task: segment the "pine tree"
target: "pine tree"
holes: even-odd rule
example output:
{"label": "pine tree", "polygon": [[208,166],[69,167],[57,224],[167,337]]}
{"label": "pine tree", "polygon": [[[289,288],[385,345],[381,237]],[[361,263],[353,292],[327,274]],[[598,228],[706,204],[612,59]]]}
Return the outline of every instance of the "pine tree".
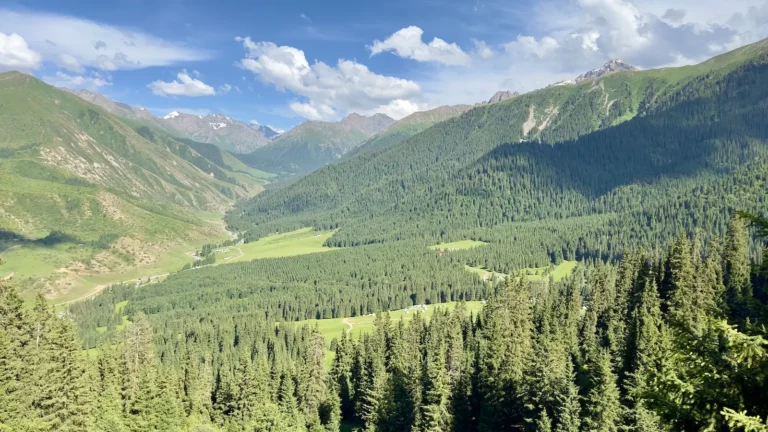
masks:
{"label": "pine tree", "polygon": [[596,365],[593,377],[592,389],[587,396],[586,401],[586,415],[584,419],[584,424],[590,431],[607,432],[615,432],[619,430],[621,416],[622,416],[619,391],[616,381],[616,377],[612,370],[612,365],[610,353],[604,349]]}
{"label": "pine tree", "polygon": [[572,371],[570,377],[563,392],[559,396],[559,406],[556,412],[556,432],[578,432],[581,427],[581,421],[580,416],[581,410],[579,390],[575,382],[575,375]]}
{"label": "pine tree", "polygon": [[424,368],[423,387],[423,398],[421,410],[421,430],[425,432],[449,432],[452,421],[450,410],[450,379],[446,372],[445,365],[445,350],[443,341],[439,339],[439,335],[432,333],[426,347],[426,356]]}
{"label": "pine tree", "polygon": [[301,367],[301,374],[300,381],[303,388],[300,404],[301,408],[306,420],[311,423],[319,422],[318,413],[318,409],[324,400],[326,392],[326,375],[324,367],[324,359],[325,353],[324,340],[321,334],[313,331],[308,342],[305,362]]}
{"label": "pine tree", "polygon": [[724,249],[724,281],[727,299],[731,312],[741,320],[746,313],[746,302],[752,297],[752,290],[750,278],[751,266],[749,256],[749,244],[746,227],[742,218],[734,217],[729,221]]}
{"label": "pine tree", "polygon": [[484,324],[480,339],[479,388],[481,403],[479,425],[482,430],[505,430],[524,422],[526,409],[524,378],[529,369],[532,356],[532,323],[531,302],[528,282],[522,278],[509,276],[502,292],[490,300],[484,309]]}
{"label": "pine tree", "polygon": [[700,321],[700,311],[696,309],[698,302],[696,295],[694,266],[690,244],[686,236],[682,234],[671,248],[668,261],[669,271],[669,278],[667,283],[670,288],[667,302],[670,319],[676,326],[693,331]]}
{"label": "pine tree", "polygon": [[547,413],[547,411],[543,409],[540,413],[538,418],[536,421],[535,428],[536,432],[552,432],[552,422],[550,418]]}

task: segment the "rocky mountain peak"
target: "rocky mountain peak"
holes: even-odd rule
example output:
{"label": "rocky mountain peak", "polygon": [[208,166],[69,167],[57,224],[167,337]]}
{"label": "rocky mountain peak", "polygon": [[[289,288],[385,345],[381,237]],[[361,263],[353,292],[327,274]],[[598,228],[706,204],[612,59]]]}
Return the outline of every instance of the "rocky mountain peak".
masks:
{"label": "rocky mountain peak", "polygon": [[592,70],[578,76],[575,80],[577,83],[588,79],[599,78],[613,73],[625,71],[636,71],[638,68],[620,59],[613,59],[604,64],[602,67]]}
{"label": "rocky mountain peak", "polygon": [[503,90],[495,93],[487,102],[487,104],[491,104],[517,97],[520,95],[517,91],[514,92],[509,90]]}

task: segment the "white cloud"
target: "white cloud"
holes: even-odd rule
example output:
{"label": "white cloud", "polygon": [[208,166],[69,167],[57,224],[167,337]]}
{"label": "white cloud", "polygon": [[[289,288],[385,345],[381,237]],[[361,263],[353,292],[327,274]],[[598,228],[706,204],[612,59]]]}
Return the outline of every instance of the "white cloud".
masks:
{"label": "white cloud", "polygon": [[383,113],[394,119],[399,119],[418,111],[426,110],[429,107],[425,104],[420,104],[412,101],[401,99],[396,99],[385,105],[382,105],[370,110],[360,112],[360,114],[367,115],[369,116],[378,113]]}
{"label": "white cloud", "polygon": [[540,59],[544,58],[555,52],[560,46],[556,40],[550,37],[544,37],[539,40],[530,36],[518,36],[516,40],[508,43],[504,45],[504,48],[507,53],[529,53]]}
{"label": "white cloud", "polygon": [[233,88],[232,86],[226,83],[218,87],[218,94],[226,94],[230,92]]}
{"label": "white cloud", "polygon": [[216,92],[212,86],[208,85],[201,81],[193,78],[185,70],[176,75],[178,79],[171,82],[155,81],[148,85],[153,94],[161,96],[186,96],[192,97],[216,95]]}
{"label": "white cloud", "polygon": [[40,64],[42,60],[41,55],[29,48],[27,42],[23,37],[16,33],[7,34],[0,32],[0,70],[5,69],[20,69],[24,70],[37,68]]}
{"label": "white cloud", "polygon": [[427,45],[422,40],[423,30],[415,26],[410,26],[402,29],[394,33],[383,41],[375,40],[372,46],[369,47],[372,56],[384,52],[391,51],[404,58],[408,58],[422,62],[434,62],[449,65],[462,65],[467,66],[470,62],[470,58],[456,43],[449,43],[436,37]]}
{"label": "white cloud", "polygon": [[58,57],[57,64],[62,68],[73,72],[80,73],[84,73],[84,68],[81,66],[79,61],[73,56],[65,53],[61,53]]}
{"label": "white cloud", "polygon": [[314,103],[310,101],[309,103],[292,102],[289,106],[294,112],[299,115],[310,120],[331,120],[337,117],[335,110],[331,107],[327,105]]}
{"label": "white cloud", "polygon": [[365,112],[386,106],[399,99],[415,103],[421,97],[421,90],[418,84],[409,80],[377,74],[371,71],[364,65],[353,61],[340,59],[334,67],[320,61],[310,65],[303,51],[289,46],[278,46],[271,42],[254,42],[249,38],[236,38],[247,50],[246,57],[237,63],[242,68],[251,71],[264,82],[274,85],[279,91],[289,91],[308,100],[292,102],[289,107],[296,113],[306,118],[318,120],[329,120],[337,118],[340,114],[352,112]]}
{"label": "white cloud", "polygon": [[59,71],[52,76],[46,76],[42,78],[50,84],[59,87],[74,89],[84,88],[94,90],[104,86],[110,86],[113,84],[106,80],[99,74],[94,74],[93,76],[75,75],[70,75]]}
{"label": "white cloud", "polygon": [[250,120],[249,123],[253,125],[260,126],[260,125],[259,121],[255,120]]}
{"label": "white cloud", "polygon": [[210,57],[209,53],[138,31],[117,27],[69,16],[34,12],[18,12],[0,8],[0,21],[3,31],[17,33],[27,40],[29,47],[41,54],[43,60],[61,64],[61,54],[70,56],[78,61],[81,66],[99,68],[103,70],[134,69],[156,66],[167,66],[182,62],[203,60]]}
{"label": "white cloud", "polygon": [[487,60],[494,56],[493,49],[489,48],[485,41],[478,40],[476,39],[472,39],[473,44],[475,45],[475,49],[474,53],[482,59]]}
{"label": "white cloud", "polygon": [[[768,0],[741,0],[734,2],[714,0],[574,0],[569,2],[544,0],[532,6],[510,6],[508,2],[484,1],[483,24],[477,34],[494,35],[496,40],[506,38],[506,43],[476,45],[471,53],[472,67],[459,69],[439,68],[431,71],[427,79],[419,82],[424,94],[424,100],[431,106],[446,104],[471,103],[486,99],[499,89],[509,89],[523,92],[543,87],[557,81],[570,78],[601,65],[613,58],[620,58],[642,69],[684,65],[703,61],[713,56],[768,36]],[[523,23],[521,34],[514,33],[504,37],[510,21]],[[491,54],[483,56],[483,45],[492,50]]]}

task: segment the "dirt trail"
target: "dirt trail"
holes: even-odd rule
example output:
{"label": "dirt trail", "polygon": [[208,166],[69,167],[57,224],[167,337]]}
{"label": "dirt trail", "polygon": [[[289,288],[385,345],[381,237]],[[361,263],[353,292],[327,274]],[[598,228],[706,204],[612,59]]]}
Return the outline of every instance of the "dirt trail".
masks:
{"label": "dirt trail", "polygon": [[[120,282],[110,282],[112,283],[107,283],[96,286],[93,290],[86,294],[78,298],[57,304],[58,305],[64,305],[76,302],[88,298],[97,294],[104,289]],[[148,276],[149,279],[152,280],[170,275],[170,273],[161,274]],[[143,277],[141,278],[122,281],[122,283],[126,283],[137,282],[142,281],[147,279],[147,277]]]}
{"label": "dirt trail", "polygon": [[342,321],[344,324],[348,326],[347,333],[348,333],[353,329],[353,325],[349,320],[349,318],[344,318]]}

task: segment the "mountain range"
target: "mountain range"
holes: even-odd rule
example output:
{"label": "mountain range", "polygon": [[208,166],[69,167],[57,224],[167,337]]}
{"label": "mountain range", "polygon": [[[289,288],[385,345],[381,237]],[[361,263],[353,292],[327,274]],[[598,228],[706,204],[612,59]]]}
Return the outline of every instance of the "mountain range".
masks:
{"label": "mountain range", "polygon": [[103,95],[87,90],[75,90],[63,89],[120,117],[145,124],[152,127],[160,129],[177,137],[215,145],[232,153],[248,153],[259,147],[268,144],[271,138],[265,135],[275,132],[251,127],[244,123],[220,114],[211,114],[202,116],[176,112],[172,112],[161,118],[153,115],[144,108],[135,107],[114,101]]}

